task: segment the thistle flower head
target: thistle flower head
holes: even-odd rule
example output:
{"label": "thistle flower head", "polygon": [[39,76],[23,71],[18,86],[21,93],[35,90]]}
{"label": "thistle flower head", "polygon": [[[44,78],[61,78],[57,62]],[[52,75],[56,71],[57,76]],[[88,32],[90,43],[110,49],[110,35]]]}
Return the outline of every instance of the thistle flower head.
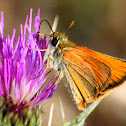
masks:
{"label": "thistle flower head", "polygon": [[44,59],[45,52],[41,51],[32,50],[27,47],[28,46],[34,49],[47,49],[49,43],[46,42],[46,38],[45,36],[43,40],[38,34],[40,22],[40,10],[39,8],[38,13],[35,18],[34,25],[35,32],[32,32],[32,8],[30,11],[30,15],[29,20],[27,15],[26,20],[24,27],[22,24],[20,25],[21,31],[21,33],[17,40],[15,37],[16,31],[14,28],[12,35],[12,36],[8,35],[6,39],[4,36],[4,19],[3,12],[1,13],[0,30],[1,35],[0,40],[0,95],[3,96],[4,100],[4,104],[9,105],[11,109],[8,109],[8,111],[12,111],[16,113],[21,113],[24,108],[32,108],[36,105],[43,102],[48,99],[53,95],[56,90],[56,85],[52,86],[52,78],[48,84],[45,83],[45,82],[47,78],[46,73],[46,69],[47,59],[45,62]]}

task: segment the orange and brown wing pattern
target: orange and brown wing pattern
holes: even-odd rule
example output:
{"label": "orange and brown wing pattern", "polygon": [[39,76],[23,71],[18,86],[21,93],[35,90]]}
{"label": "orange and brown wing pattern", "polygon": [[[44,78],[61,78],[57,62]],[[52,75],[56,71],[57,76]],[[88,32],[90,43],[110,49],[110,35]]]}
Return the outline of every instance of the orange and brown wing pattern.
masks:
{"label": "orange and brown wing pattern", "polygon": [[103,98],[110,93],[111,93],[112,90],[122,84],[126,79],[126,61],[121,59],[116,58],[99,53],[88,49],[84,47],[80,47],[78,46],[75,48],[67,47],[62,50],[64,52],[63,55],[63,61],[73,80],[83,99],[83,101],[77,102],[75,98],[75,100],[77,103],[79,108],[83,108],[82,104],[93,102],[101,98]]}
{"label": "orange and brown wing pattern", "polygon": [[126,61],[124,60],[113,57],[103,54],[93,51],[84,47],[81,47],[77,46],[76,48],[84,52],[85,53],[86,53],[92,56],[100,61],[105,63],[106,64],[112,69],[112,73],[111,78],[106,88],[103,92],[107,91],[108,90],[112,89],[119,86],[120,85],[126,80]]}
{"label": "orange and brown wing pattern", "polygon": [[95,100],[97,97],[97,96],[101,90],[105,89],[106,86],[110,80],[111,76],[111,71],[110,67],[102,62],[83,52],[78,50],[78,49],[68,47],[63,49],[63,52],[66,52],[63,55],[63,61],[69,72],[76,85],[82,96],[84,100],[88,103],[95,101]]}

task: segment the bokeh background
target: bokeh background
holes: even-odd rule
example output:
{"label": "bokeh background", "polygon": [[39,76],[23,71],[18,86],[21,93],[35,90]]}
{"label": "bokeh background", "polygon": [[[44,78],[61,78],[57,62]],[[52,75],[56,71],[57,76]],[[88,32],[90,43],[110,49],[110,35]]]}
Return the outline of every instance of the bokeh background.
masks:
{"label": "bokeh background", "polygon": [[[76,20],[75,24],[67,33],[69,39],[79,45],[85,46],[96,51],[117,57],[126,59],[126,0],[0,0],[0,12],[3,10],[5,19],[5,36],[12,34],[13,28],[17,28],[16,36],[20,35],[20,23],[24,24],[26,16],[29,12],[30,8],[33,8],[33,17],[35,17],[39,7],[41,10],[41,19],[47,19],[52,25],[55,15],[59,15],[60,19],[58,25],[58,31],[65,31],[68,27],[72,20]],[[102,100],[102,101],[86,120],[86,126],[126,126],[126,85],[124,85],[114,91],[108,96]],[[46,126],[48,122],[49,113],[51,105],[51,103],[54,103],[54,110],[52,122],[52,126],[62,126],[63,122],[61,114],[61,110],[60,106],[59,97],[60,96],[62,101],[65,113],[65,120],[69,121],[73,120],[80,112],[77,108],[75,102],[74,102],[71,94],[66,90],[68,90],[64,85],[66,82],[64,78],[58,85],[58,88],[54,96],[48,101],[43,104],[44,117],[43,118],[43,125]],[[51,32],[46,23],[42,27],[42,32],[47,33]]]}

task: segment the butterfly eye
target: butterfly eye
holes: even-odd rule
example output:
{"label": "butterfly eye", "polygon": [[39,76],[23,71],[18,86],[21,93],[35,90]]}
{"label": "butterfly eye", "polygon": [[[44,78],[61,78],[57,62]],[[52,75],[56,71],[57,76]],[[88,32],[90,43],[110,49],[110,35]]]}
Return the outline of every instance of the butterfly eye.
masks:
{"label": "butterfly eye", "polygon": [[53,37],[51,41],[51,44],[55,47],[57,44],[59,39],[56,38],[58,37]]}

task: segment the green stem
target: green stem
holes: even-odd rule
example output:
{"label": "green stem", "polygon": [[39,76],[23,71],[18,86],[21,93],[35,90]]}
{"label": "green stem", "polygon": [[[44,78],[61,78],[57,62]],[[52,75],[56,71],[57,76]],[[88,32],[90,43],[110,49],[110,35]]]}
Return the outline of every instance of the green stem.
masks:
{"label": "green stem", "polygon": [[101,100],[101,99],[93,103],[83,112],[78,116],[77,117],[75,120],[70,123],[68,122],[64,122],[64,126],[74,126],[72,125],[77,126],[80,125],[78,126],[84,125],[86,119],[90,114],[97,106],[100,102]]}

